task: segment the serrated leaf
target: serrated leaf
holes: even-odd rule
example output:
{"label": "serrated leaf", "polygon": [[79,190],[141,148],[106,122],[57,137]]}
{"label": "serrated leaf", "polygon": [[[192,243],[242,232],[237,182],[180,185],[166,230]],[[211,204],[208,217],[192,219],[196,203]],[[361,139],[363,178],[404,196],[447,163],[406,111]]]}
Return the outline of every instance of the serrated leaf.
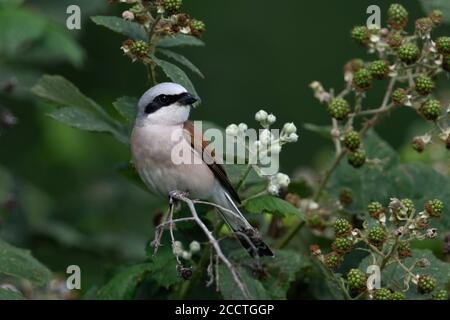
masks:
{"label": "serrated leaf", "polygon": [[290,215],[294,215],[303,217],[300,213],[299,209],[294,206],[288,202],[280,198],[268,195],[264,195],[250,200],[245,204],[245,212],[256,214],[269,213],[280,216]]}
{"label": "serrated leaf", "polygon": [[192,83],[189,78],[184,71],[177,66],[171,63],[164,60],[159,59],[153,56],[152,59],[156,64],[156,65],[160,67],[167,76],[169,78],[174,82],[179,84],[186,88],[187,91],[194,95],[199,96],[198,95]]}
{"label": "serrated leaf", "polygon": [[446,23],[450,23],[450,2],[447,0],[421,0],[419,1],[427,14],[431,12],[433,10],[441,10],[443,13],[443,21]]}
{"label": "serrated leaf", "polygon": [[184,56],[170,50],[164,49],[158,49],[158,51],[167,57],[172,59],[183,65],[188,68],[193,72],[200,76],[202,78],[204,78],[204,76],[198,68],[189,60]]}
{"label": "serrated leaf", "polygon": [[180,46],[205,46],[204,42],[199,39],[195,37],[181,34],[178,34],[174,36],[166,37],[160,40],[157,46],[160,47],[168,48]]}
{"label": "serrated leaf", "polygon": [[[436,278],[437,284],[435,292],[443,288],[450,283],[450,263],[447,263],[436,258],[430,250],[412,249],[412,257],[407,258],[402,261],[403,264],[408,267],[412,266],[416,261],[423,258],[429,261],[430,265],[426,267],[414,268],[413,273],[416,274],[426,274]],[[405,272],[397,263],[392,263],[385,268],[381,273],[381,286],[389,288],[393,290],[401,290],[406,289],[404,284]],[[406,291],[406,297],[409,299],[429,299],[431,295],[423,295],[417,292],[416,285],[410,282],[409,285],[409,290]],[[373,263],[370,255],[360,262],[359,269],[365,271],[369,265]]]}
{"label": "serrated leaf", "polygon": [[35,285],[40,286],[45,285],[50,279],[52,274],[50,270],[31,255],[30,251],[15,247],[0,239],[0,274],[4,274],[28,280]]}
{"label": "serrated leaf", "polygon": [[107,300],[126,300],[133,299],[138,285],[142,282],[146,275],[152,271],[152,263],[144,263],[128,267],[124,269],[118,273],[104,286],[99,290],[97,294],[97,298]]}
{"label": "serrated leaf", "polygon": [[26,45],[40,38],[44,33],[46,22],[44,18],[32,12],[22,8],[15,8],[7,6],[0,11],[0,55],[12,57],[22,48]]}
{"label": "serrated leaf", "polygon": [[142,26],[135,22],[125,20],[121,18],[113,16],[94,16],[90,19],[98,25],[103,26],[115,32],[119,33],[135,40],[140,40],[147,41],[147,36]]}
{"label": "serrated leaf", "polygon": [[62,123],[78,129],[89,131],[106,132],[112,132],[112,128],[93,113],[86,110],[81,109],[73,107],[64,107],[47,114],[52,118]]}
{"label": "serrated leaf", "polygon": [[172,252],[170,244],[165,248],[158,250],[158,254],[151,259],[153,260],[152,267],[152,280],[156,281],[157,284],[164,288],[168,288],[181,281],[181,279],[176,269],[176,260]]}
{"label": "serrated leaf", "polygon": [[118,99],[113,103],[113,105],[116,111],[125,119],[128,124],[133,124],[135,120],[137,112],[137,109],[138,99],[134,97],[129,97],[125,96]]}
{"label": "serrated leaf", "polygon": [[[228,268],[221,264],[219,267],[219,289],[221,294],[224,299],[229,300],[242,300],[246,298],[243,294],[241,290],[236,283],[231,273]],[[259,281],[253,278],[245,269],[241,267],[237,267],[237,271],[239,274],[243,283],[244,283],[250,296],[249,298],[253,300],[265,300],[270,299],[270,295]]]}
{"label": "serrated leaf", "polygon": [[25,298],[21,293],[13,291],[8,289],[0,288],[0,300],[24,300]]}

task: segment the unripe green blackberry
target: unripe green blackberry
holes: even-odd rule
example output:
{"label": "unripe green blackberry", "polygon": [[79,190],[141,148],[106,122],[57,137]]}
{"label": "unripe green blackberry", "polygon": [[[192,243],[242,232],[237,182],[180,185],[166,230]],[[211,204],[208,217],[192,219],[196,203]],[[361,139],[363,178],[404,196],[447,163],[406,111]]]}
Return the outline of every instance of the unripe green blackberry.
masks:
{"label": "unripe green blackberry", "polygon": [[450,72],[450,54],[446,55],[444,55],[443,58],[443,62],[442,66],[445,71]]}
{"label": "unripe green blackberry", "polygon": [[344,73],[348,73],[348,72],[353,74],[359,70],[364,67],[364,62],[362,59],[358,59],[356,58],[349,61],[344,65],[343,69]]}
{"label": "unripe green blackberry", "polygon": [[436,300],[448,300],[448,294],[447,290],[443,289],[439,291],[434,295],[433,299]]}
{"label": "unripe green blackberry", "polygon": [[191,19],[190,26],[192,35],[199,37],[200,36],[205,32],[206,28],[206,26],[204,22],[202,21],[193,19],[192,21]]}
{"label": "unripe green blackberry", "polygon": [[376,290],[375,291],[373,296],[374,300],[391,300],[392,298],[392,294],[390,290],[385,288],[381,288]]}
{"label": "unripe green blackberry", "polygon": [[436,26],[441,24],[443,21],[443,12],[440,10],[432,10],[434,11],[430,12],[429,17],[433,22]]}
{"label": "unripe green blackberry", "polygon": [[164,10],[170,14],[175,14],[180,12],[182,5],[182,0],[164,0],[163,3]]}
{"label": "unripe green blackberry", "polygon": [[328,107],[328,111],[332,117],[338,120],[343,120],[347,117],[351,110],[347,101],[341,98],[335,98],[329,103]]}
{"label": "unripe green blackberry", "polygon": [[438,218],[441,217],[442,213],[443,213],[444,205],[442,201],[438,199],[433,199],[435,200],[431,200],[427,201],[424,207],[426,211],[430,216]]}
{"label": "unripe green blackberry", "polygon": [[407,90],[406,90],[402,88],[397,88],[392,94],[392,101],[393,101],[395,105],[400,106],[398,105],[403,105],[407,99]]}
{"label": "unripe green blackberry", "polygon": [[388,36],[386,41],[391,48],[395,50],[399,48],[402,45],[403,41],[403,36],[398,32],[391,32]]}
{"label": "unripe green blackberry", "polygon": [[342,261],[342,256],[335,252],[332,252],[324,256],[324,264],[330,269],[336,269],[341,265]]}
{"label": "unripe green blackberry", "polygon": [[388,17],[387,24],[392,28],[398,30],[405,28],[408,22],[408,13],[407,11],[402,5],[398,4],[392,4],[389,8],[387,13]]}
{"label": "unripe green blackberry", "polygon": [[417,34],[422,37],[426,37],[429,36],[434,26],[433,22],[432,21],[429,17],[423,17],[425,18],[420,18],[416,20],[415,24],[415,28],[416,34]]}
{"label": "unripe green blackberry", "polygon": [[370,243],[376,246],[379,246],[383,244],[386,240],[387,236],[385,229],[382,227],[377,225],[370,229],[368,236],[368,239]]}
{"label": "unripe green blackberry", "polygon": [[407,211],[407,214],[410,215],[415,209],[414,203],[411,199],[407,198],[403,198],[405,199],[401,199],[401,201],[402,205],[406,207]]}
{"label": "unripe green blackberry", "polygon": [[417,93],[424,96],[429,94],[433,91],[435,87],[435,83],[434,82],[429,76],[422,74],[416,78],[415,83],[415,89]]}
{"label": "unripe green blackberry", "polygon": [[367,278],[365,273],[358,269],[351,269],[347,274],[347,279],[348,287],[352,290],[359,291],[363,291],[367,288],[366,287]]}
{"label": "unripe green blackberry", "polygon": [[400,46],[398,50],[398,55],[401,61],[405,62],[407,64],[411,64],[417,61],[419,57],[420,53],[419,48],[414,44],[408,43]]}
{"label": "unripe green blackberry", "polygon": [[429,275],[421,275],[418,280],[417,287],[418,292],[422,294],[426,294],[430,293],[435,289],[437,281],[436,280],[436,279]]}
{"label": "unripe green blackberry", "polygon": [[375,79],[382,80],[386,78],[388,76],[389,72],[389,65],[388,61],[384,60],[376,60],[378,61],[374,61],[369,64],[368,69],[371,74]]}
{"label": "unripe green blackberry", "polygon": [[364,165],[366,161],[366,155],[364,151],[362,150],[358,150],[348,154],[348,163],[355,168],[358,168]]}
{"label": "unripe green blackberry", "polygon": [[369,204],[367,208],[368,211],[370,216],[376,219],[378,219],[381,214],[385,212],[385,210],[380,202],[374,201]]}
{"label": "unripe green blackberry", "polygon": [[148,44],[144,41],[140,40],[138,41],[134,41],[130,49],[132,53],[136,56],[140,58],[143,58],[147,56],[149,52],[150,48]]}
{"label": "unripe green blackberry", "polygon": [[404,258],[411,257],[412,255],[409,242],[405,241],[403,241],[398,244],[397,251],[399,258]]}
{"label": "unripe green blackberry", "polygon": [[346,219],[340,218],[334,222],[334,230],[336,237],[342,237],[351,234],[352,229],[353,227]]}
{"label": "unripe green blackberry", "polygon": [[396,292],[391,293],[391,299],[394,300],[405,300],[405,296],[404,293],[403,293],[399,291],[394,291]]}
{"label": "unripe green blackberry", "polygon": [[356,26],[352,29],[351,34],[351,36],[354,41],[363,46],[367,45],[369,43],[370,37],[370,33],[369,29],[365,26]]}
{"label": "unripe green blackberry", "polygon": [[353,130],[349,130],[345,135],[343,141],[346,148],[351,151],[354,151],[358,149],[361,143],[361,140],[359,135],[357,132]]}
{"label": "unripe green blackberry", "polygon": [[358,91],[366,91],[371,87],[373,78],[371,72],[367,69],[363,68],[358,71],[354,74],[352,83],[354,88]]}
{"label": "unripe green blackberry", "polygon": [[444,54],[442,55],[450,54],[450,37],[446,36],[444,36],[438,38],[435,43],[436,43],[436,47],[439,53]]}
{"label": "unripe green blackberry", "polygon": [[432,99],[430,99],[423,103],[419,109],[419,111],[425,118],[426,119],[430,121],[435,121],[440,116],[441,110],[441,104],[438,100]]}
{"label": "unripe green blackberry", "polygon": [[340,254],[344,254],[350,252],[352,248],[353,244],[351,240],[347,238],[343,237],[345,238],[336,238],[334,242],[332,244],[332,250]]}

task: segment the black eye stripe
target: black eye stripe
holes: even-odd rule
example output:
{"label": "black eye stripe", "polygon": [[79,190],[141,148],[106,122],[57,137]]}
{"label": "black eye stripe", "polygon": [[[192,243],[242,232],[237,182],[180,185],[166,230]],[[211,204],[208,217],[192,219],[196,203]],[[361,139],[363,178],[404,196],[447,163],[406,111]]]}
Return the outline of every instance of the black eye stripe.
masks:
{"label": "black eye stripe", "polygon": [[187,93],[180,93],[182,94],[170,95],[166,95],[162,94],[155,97],[151,103],[147,105],[145,109],[145,113],[149,114],[155,112],[161,108],[164,107],[171,105],[178,101],[187,95],[189,94]]}

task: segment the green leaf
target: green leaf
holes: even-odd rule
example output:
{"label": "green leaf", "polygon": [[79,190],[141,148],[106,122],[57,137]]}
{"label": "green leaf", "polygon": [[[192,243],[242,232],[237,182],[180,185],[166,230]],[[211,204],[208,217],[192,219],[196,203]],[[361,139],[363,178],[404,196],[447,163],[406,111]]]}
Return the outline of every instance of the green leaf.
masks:
{"label": "green leaf", "polygon": [[115,32],[119,33],[135,40],[140,40],[147,41],[147,36],[142,26],[135,22],[127,21],[121,18],[113,16],[94,16],[90,19],[98,25],[103,26]]}
{"label": "green leaf", "polygon": [[7,8],[0,10],[0,54],[9,57],[13,57],[25,46],[38,39],[43,35],[46,24],[46,22],[44,18],[30,11],[20,8],[5,7]]}
{"label": "green leaf", "polygon": [[[433,276],[437,281],[435,292],[443,288],[450,283],[450,263],[447,263],[436,258],[430,250],[416,249],[412,249],[412,257],[407,258],[402,261],[405,266],[410,267],[418,260],[423,258],[429,261],[430,265],[426,267],[414,268],[413,273],[416,274],[427,274]],[[405,289],[404,281],[405,277],[405,271],[396,263],[391,263],[381,272],[381,286],[396,290],[401,290]],[[407,299],[429,299],[431,295],[423,295],[418,293],[416,286],[411,282],[409,288],[406,292]],[[373,263],[371,255],[370,255],[361,261],[359,268],[363,271],[365,271],[369,265]]]}
{"label": "green leaf", "polygon": [[141,264],[135,265],[124,269],[118,273],[104,286],[99,290],[97,294],[97,298],[107,300],[128,300],[133,299],[138,285],[142,282],[146,275],[152,271],[152,263],[143,263]]}
{"label": "green leaf", "polygon": [[426,13],[430,13],[433,10],[441,10],[443,13],[443,21],[446,23],[450,23],[450,2],[447,0],[419,0],[419,1],[426,12]]}
{"label": "green leaf", "polygon": [[94,114],[86,110],[81,109],[73,107],[63,107],[52,112],[47,115],[58,121],[65,124],[78,129],[89,131],[108,132],[112,131],[111,127]]}
{"label": "green leaf", "polygon": [[13,291],[8,289],[0,288],[0,300],[24,300],[25,298],[21,293]]}
{"label": "green leaf", "polygon": [[204,42],[199,39],[195,37],[181,34],[177,34],[177,35],[169,37],[164,38],[160,40],[157,46],[167,48],[179,46],[205,46]]}
{"label": "green leaf", "polygon": [[306,271],[308,269],[312,267],[310,259],[293,251],[285,250],[280,250],[275,252],[275,259],[264,266],[264,270],[267,274],[266,278],[261,282],[270,294],[272,299],[286,299],[288,290],[289,290],[291,283],[295,281],[298,273]]}
{"label": "green leaf", "polygon": [[281,216],[290,215],[295,215],[303,217],[300,213],[298,208],[297,208],[288,202],[280,198],[268,195],[265,195],[252,199],[251,199],[245,204],[245,208],[246,212],[251,213],[257,214],[266,213],[271,213],[275,215]]}
{"label": "green leaf", "polygon": [[181,279],[176,269],[176,259],[173,254],[171,249],[171,245],[168,245],[164,248],[160,248],[156,256],[152,258],[153,262],[152,267],[152,278],[157,284],[166,289],[180,282]]}
{"label": "green leaf", "polygon": [[85,57],[84,51],[74,38],[71,32],[56,24],[49,24],[45,30],[45,34],[42,40],[30,49],[22,53],[20,59],[28,62],[41,64],[44,62],[53,63],[60,61],[68,61],[77,67],[80,67]]}
{"label": "green leaf", "polygon": [[50,279],[52,275],[51,271],[32,256],[28,250],[21,249],[13,246],[0,239],[0,273],[29,280],[32,284],[39,286],[45,285]]}
{"label": "green leaf", "polygon": [[[224,299],[229,300],[242,300],[246,298],[236,283],[231,273],[227,267],[221,264],[219,267],[219,289],[221,294]],[[240,276],[242,281],[245,285],[249,293],[252,300],[265,300],[270,299],[270,295],[259,281],[255,279],[242,267],[237,267],[236,269]]]}
{"label": "green leaf", "polygon": [[94,110],[100,113],[105,113],[102,109],[96,102],[82,94],[74,84],[62,77],[57,75],[44,75],[33,87],[31,91],[36,95],[60,106],[73,106],[90,110]]}
{"label": "green leaf", "polygon": [[152,59],[164,72],[167,76],[169,78],[174,82],[179,84],[186,88],[191,94],[198,95],[192,83],[184,71],[177,66],[171,63],[164,60],[159,59],[153,56]]}
{"label": "green leaf", "polygon": [[8,6],[12,7],[16,7],[20,5],[25,1],[23,0],[0,0],[0,7],[4,7]]}
{"label": "green leaf", "polygon": [[183,65],[188,68],[193,72],[200,76],[202,78],[204,78],[204,76],[198,68],[189,60],[184,56],[170,50],[162,49],[158,49],[158,51],[167,57],[172,59]]}
{"label": "green leaf", "polygon": [[126,97],[126,96],[120,98],[113,103],[113,105],[116,111],[126,120],[127,124],[133,124],[135,120],[137,112],[138,99],[134,97]]}

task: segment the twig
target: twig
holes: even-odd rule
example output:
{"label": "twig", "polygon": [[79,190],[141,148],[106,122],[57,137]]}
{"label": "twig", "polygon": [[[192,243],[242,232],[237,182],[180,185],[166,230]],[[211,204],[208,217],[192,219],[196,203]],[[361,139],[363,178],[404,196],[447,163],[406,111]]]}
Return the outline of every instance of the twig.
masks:
{"label": "twig", "polygon": [[172,215],[174,206],[172,199],[169,202],[169,207],[167,212],[165,216],[164,217],[163,222],[156,228],[154,241],[153,239],[152,244],[154,250],[153,255],[154,257],[157,253],[158,249],[161,244],[161,240],[164,230],[164,226],[166,226],[169,220],[169,217]]}
{"label": "twig", "polygon": [[231,263],[225,256],[222,251],[217,241],[214,237],[210,231],[199,217],[195,208],[193,201],[186,197],[180,192],[171,192],[171,197],[180,201],[184,202],[188,207],[193,217],[198,225],[202,230],[207,237],[210,243],[214,249],[219,260],[227,267],[240,291],[241,291],[245,299],[250,299],[251,297],[246,286],[242,281],[240,276],[233,265]]}

